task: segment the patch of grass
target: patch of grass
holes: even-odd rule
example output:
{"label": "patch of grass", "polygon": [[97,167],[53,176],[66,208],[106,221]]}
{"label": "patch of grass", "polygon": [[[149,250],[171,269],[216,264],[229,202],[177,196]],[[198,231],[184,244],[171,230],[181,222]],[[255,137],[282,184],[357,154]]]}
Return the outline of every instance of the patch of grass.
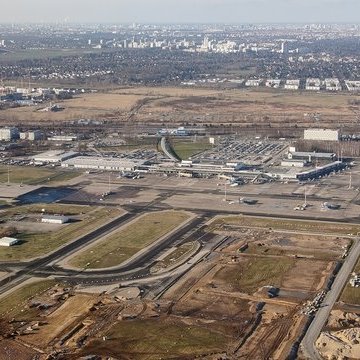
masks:
{"label": "patch of grass", "polygon": [[118,265],[128,259],[139,251],[157,240],[178,226],[190,217],[188,214],[180,211],[164,211],[160,212],[149,213],[141,217],[136,221],[129,224],[105,239],[101,243],[90,248],[72,259],[71,265],[75,267],[82,268],[86,267],[94,269],[110,267]]}
{"label": "patch of grass", "polygon": [[26,314],[23,313],[30,310],[26,305],[27,303],[32,297],[40,295],[48,289],[56,284],[56,280],[48,280],[44,281],[41,281],[25,285],[6,296],[0,299],[0,316],[6,316],[11,318],[21,314],[23,318]]}
{"label": "patch of grass", "polygon": [[341,295],[340,300],[341,301],[347,304],[349,304],[360,305],[360,288],[353,287],[352,288],[348,282]]}
{"label": "patch of grass", "polygon": [[0,248],[0,261],[5,261],[24,260],[42,256],[73,240],[94,230],[114,218],[120,214],[118,209],[109,209],[101,208],[86,214],[81,221],[63,225],[59,230],[53,232],[43,233],[23,233],[18,235],[17,238],[23,242],[19,244],[11,247],[4,247]]}
{"label": "patch of grass", "polygon": [[[360,305],[360,288],[352,287],[347,281],[347,284],[344,289],[341,295],[340,300],[348,304]],[[354,272],[358,274],[360,273],[360,259],[359,259],[356,264],[353,271]]]}
{"label": "patch of grass", "polygon": [[280,287],[284,276],[294,265],[295,261],[294,259],[283,257],[284,258],[262,257],[254,257],[238,264],[226,267],[219,271],[216,276],[230,285],[234,291],[252,293],[262,286],[269,285]]}
{"label": "patch of grass", "polygon": [[163,269],[165,269],[178,263],[182,260],[187,258],[197,247],[198,243],[196,242],[190,242],[183,244],[175,249],[163,259],[155,264],[152,268],[151,271],[155,273]]}
{"label": "patch of grass", "polygon": [[111,356],[118,358],[127,353],[126,358],[154,360],[163,359],[188,358],[193,358],[198,355],[224,351],[227,343],[227,337],[223,334],[213,331],[209,328],[185,324],[178,321],[172,321],[161,319],[154,320],[145,320],[125,321],[117,323],[106,333],[107,341],[96,340],[90,343],[88,347],[80,354],[95,354]]}
{"label": "patch of grass", "polygon": [[18,206],[14,206],[10,208],[6,209],[6,211],[2,213],[2,217],[6,219],[16,215],[41,214],[43,209],[45,209],[46,214],[51,214],[74,215],[85,214],[95,209],[94,207],[81,205],[72,205],[55,203],[51,204],[48,204],[35,204]]}
{"label": "patch of grass", "polygon": [[[53,169],[34,167],[29,166],[25,167],[17,166],[9,166],[10,183],[18,183],[31,184],[35,185],[45,183],[57,182],[69,180],[75,177],[80,175],[80,173],[75,171],[64,171],[57,169]],[[0,183],[7,183],[8,179],[8,167],[0,164]]]}
{"label": "patch of grass", "polygon": [[212,145],[207,141],[205,141],[201,140],[201,141],[194,142],[188,141],[174,141],[172,144],[174,150],[180,159],[185,160],[192,156],[196,154],[204,151],[210,149]]}
{"label": "patch of grass", "polygon": [[217,219],[210,225],[209,229],[210,231],[218,227],[229,225],[250,227],[257,228],[265,228],[277,230],[287,230],[296,231],[325,233],[346,235],[347,234],[357,234],[360,230],[360,225],[340,223],[334,223],[315,221],[283,219],[279,219],[260,217],[242,216],[229,216]]}

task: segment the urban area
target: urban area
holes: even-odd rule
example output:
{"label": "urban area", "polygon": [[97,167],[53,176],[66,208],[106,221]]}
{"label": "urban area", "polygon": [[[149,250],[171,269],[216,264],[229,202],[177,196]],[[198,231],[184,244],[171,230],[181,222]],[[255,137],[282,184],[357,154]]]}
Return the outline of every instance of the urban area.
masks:
{"label": "urban area", "polygon": [[360,359],[360,26],[347,24],[265,25],[90,25],[63,24],[50,25],[0,25],[0,359],[32,360],[83,359],[206,359],[211,360],[258,359],[311,360]]}

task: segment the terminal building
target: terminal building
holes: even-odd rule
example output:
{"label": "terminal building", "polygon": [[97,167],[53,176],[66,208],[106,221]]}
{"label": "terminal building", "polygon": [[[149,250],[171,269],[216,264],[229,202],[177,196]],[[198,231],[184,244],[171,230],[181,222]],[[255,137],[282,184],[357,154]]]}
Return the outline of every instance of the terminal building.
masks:
{"label": "terminal building", "polygon": [[347,164],[342,162],[343,161],[336,161],[329,164],[319,167],[314,168],[304,172],[298,173],[296,177],[299,181],[305,181],[314,179],[322,177],[331,174],[329,173],[340,171],[346,168]]}
{"label": "terminal building", "polygon": [[80,156],[73,158],[69,159],[62,162],[61,166],[66,168],[87,169],[95,170],[118,171],[134,171],[144,165],[148,161],[144,160],[133,160],[125,159],[110,157],[93,157]]}

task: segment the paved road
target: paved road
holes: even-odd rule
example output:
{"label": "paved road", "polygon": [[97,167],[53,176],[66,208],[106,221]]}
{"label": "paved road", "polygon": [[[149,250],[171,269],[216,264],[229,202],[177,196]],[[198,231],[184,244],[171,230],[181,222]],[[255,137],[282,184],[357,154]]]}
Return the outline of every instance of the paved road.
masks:
{"label": "paved road", "polygon": [[323,302],[321,307],[316,314],[314,319],[309,328],[302,342],[302,348],[306,357],[311,360],[322,359],[315,346],[315,342],[319,336],[321,331],[324,326],[335,303],[340,295],[342,290],[360,255],[360,241],[356,240],[350,252],[338,274],[336,277],[331,289],[327,294]]}

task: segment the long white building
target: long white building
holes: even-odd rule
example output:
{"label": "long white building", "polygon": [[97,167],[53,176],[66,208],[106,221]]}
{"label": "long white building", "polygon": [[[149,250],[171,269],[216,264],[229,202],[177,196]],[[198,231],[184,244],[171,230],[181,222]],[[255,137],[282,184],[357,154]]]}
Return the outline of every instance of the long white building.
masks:
{"label": "long white building", "polygon": [[305,129],[304,132],[304,140],[310,140],[329,141],[339,141],[339,130],[323,129]]}

